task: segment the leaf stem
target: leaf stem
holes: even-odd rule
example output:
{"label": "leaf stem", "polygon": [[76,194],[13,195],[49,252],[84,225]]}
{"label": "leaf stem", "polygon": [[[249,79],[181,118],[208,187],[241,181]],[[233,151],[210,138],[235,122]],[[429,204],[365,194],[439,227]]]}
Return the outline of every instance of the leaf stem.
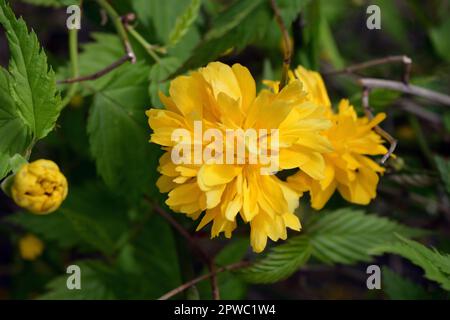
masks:
{"label": "leaf stem", "polygon": [[278,6],[275,0],[271,0],[271,6],[275,15],[275,19],[281,31],[283,38],[284,43],[283,50],[284,54],[283,63],[282,75],[279,87],[280,92],[284,86],[286,86],[289,80],[288,76],[290,68],[292,53],[292,46],[290,38],[289,33],[283,20]]}
{"label": "leaf stem", "polygon": [[[79,68],[78,45],[78,29],[70,29],[69,32],[69,50],[71,65],[71,74],[73,78],[77,78],[79,75]],[[73,82],[70,86],[65,97],[61,103],[61,109],[68,105],[73,97],[76,93],[78,89],[79,84],[77,82]]]}
{"label": "leaf stem", "polygon": [[97,0],[98,4],[106,11],[111,18],[115,26],[117,32],[119,36],[122,40],[124,45],[125,50],[129,57],[131,63],[136,63],[136,57],[134,53],[130,44],[127,32],[124,26],[122,18],[113,7],[109,4],[107,0]]}

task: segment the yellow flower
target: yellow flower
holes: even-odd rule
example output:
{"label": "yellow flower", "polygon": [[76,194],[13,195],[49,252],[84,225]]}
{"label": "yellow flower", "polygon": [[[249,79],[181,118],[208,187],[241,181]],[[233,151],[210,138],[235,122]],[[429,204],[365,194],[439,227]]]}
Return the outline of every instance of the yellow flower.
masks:
{"label": "yellow flower", "polygon": [[[325,115],[325,108],[309,101],[300,81],[293,81],[279,92],[264,90],[257,95],[255,82],[248,69],[238,64],[231,66],[215,62],[186,76],[177,77],[171,83],[168,97],[160,93],[160,98],[167,110],[151,109],[147,111],[150,126],[153,130],[151,142],[161,145],[166,152],[161,158],[158,170],[162,174],[157,184],[161,192],[168,192],[167,205],[174,211],[183,213],[196,220],[204,213],[197,230],[212,222],[211,236],[214,237],[223,232],[226,237],[231,237],[232,231],[236,228],[238,214],[245,223],[250,223],[251,233],[251,244],[255,252],[260,252],[265,248],[268,238],[274,241],[287,238],[287,228],[300,231],[300,222],[294,211],[298,206],[299,194],[274,175],[261,175],[262,163],[229,163],[225,164],[205,162],[176,164],[173,160],[173,152],[180,141],[191,144],[193,149],[198,147],[202,153],[208,148],[211,141],[206,142],[202,139],[195,139],[196,123],[200,122],[203,128],[214,129],[226,136],[227,130],[265,130],[270,133],[259,137],[258,144],[275,140],[274,130],[278,131],[279,150],[275,150],[271,143],[267,150],[268,155],[278,155],[278,169],[299,168],[309,176],[315,179],[322,179],[325,166],[322,154],[331,151],[330,142],[320,133],[331,126]],[[182,129],[194,135],[194,141],[183,137],[178,141],[173,140],[172,133],[177,129]],[[260,154],[252,148],[250,143],[244,137],[246,152],[245,160],[249,159],[252,153]],[[226,152],[235,146],[225,143]],[[232,154],[234,160],[239,158],[237,154]]]}
{"label": "yellow flower", "polygon": [[28,164],[23,165],[16,174],[11,190],[12,197],[17,205],[28,210],[33,213],[38,214],[47,214],[57,210],[66,197],[68,192],[68,185],[65,176],[60,172],[59,168],[53,161],[41,159]]}
{"label": "yellow flower", "polygon": [[30,261],[34,260],[39,257],[42,253],[44,248],[44,245],[40,239],[35,236],[31,234],[27,234],[26,236],[22,237],[19,241],[19,248],[21,257],[25,260],[29,260]]}
{"label": "yellow flower", "polygon": [[[331,106],[327,114],[333,125],[323,133],[331,142],[334,151],[324,155],[325,162],[324,179],[311,178],[301,170],[287,180],[290,186],[299,193],[310,191],[312,208],[321,209],[337,189],[347,201],[358,204],[368,204],[376,195],[376,189],[379,179],[378,174],[384,173],[384,169],[367,156],[382,155],[388,151],[383,145],[383,139],[372,129],[385,119],[385,114],[379,114],[371,120],[365,117],[358,117],[354,109],[347,100],[341,100],[337,113],[333,112]],[[299,72],[295,72],[295,77],[300,79],[305,85],[305,90],[309,90],[308,97],[316,102],[330,107],[329,100],[322,79],[318,73],[312,73],[298,68]]]}

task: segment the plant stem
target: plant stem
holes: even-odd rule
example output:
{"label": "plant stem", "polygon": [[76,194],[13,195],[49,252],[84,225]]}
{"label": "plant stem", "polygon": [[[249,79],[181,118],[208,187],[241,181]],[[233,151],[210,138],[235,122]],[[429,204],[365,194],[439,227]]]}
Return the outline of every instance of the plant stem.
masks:
{"label": "plant stem", "polygon": [[409,115],[409,121],[412,127],[417,138],[417,139],[419,146],[430,165],[433,169],[436,169],[436,164],[433,157],[433,154],[426,138],[424,134],[421,126],[420,123],[415,115]]}
{"label": "plant stem", "polygon": [[109,4],[107,0],[97,0],[97,1],[102,8],[106,11],[111,18],[115,26],[117,32],[119,36],[122,40],[126,51],[129,57],[131,62],[134,63],[136,62],[136,58],[130,44],[127,32],[123,24],[122,19],[121,17],[113,7]]}
{"label": "plant stem", "polygon": [[284,45],[283,49],[284,53],[283,64],[282,75],[281,80],[279,86],[279,90],[281,91],[283,87],[287,85],[289,80],[288,75],[290,68],[292,52],[292,46],[288,30],[287,29],[281,16],[281,14],[277,4],[275,0],[271,0],[271,6],[275,15],[275,19],[281,31],[283,37]]}
{"label": "plant stem", "polygon": [[[69,50],[71,65],[71,73],[73,78],[77,78],[79,76],[78,53],[78,29],[70,29],[69,32]],[[71,100],[76,93],[78,89],[79,84],[75,82],[70,85],[70,86],[66,95],[61,104],[61,108],[64,108],[68,104],[69,104]]]}
{"label": "plant stem", "polygon": [[160,297],[158,300],[166,300],[180,293],[194,285],[202,281],[217,275],[218,274],[222,272],[236,270],[242,268],[243,268],[249,265],[249,262],[243,261],[237,263],[218,268],[218,269],[213,272],[208,273],[198,277],[172,290]]}
{"label": "plant stem", "polygon": [[135,30],[132,26],[126,24],[126,28],[131,36],[133,36],[136,41],[138,41],[138,43],[142,45],[149,54],[157,63],[161,63],[160,57],[156,54],[154,50],[154,46],[147,42],[145,38]]}

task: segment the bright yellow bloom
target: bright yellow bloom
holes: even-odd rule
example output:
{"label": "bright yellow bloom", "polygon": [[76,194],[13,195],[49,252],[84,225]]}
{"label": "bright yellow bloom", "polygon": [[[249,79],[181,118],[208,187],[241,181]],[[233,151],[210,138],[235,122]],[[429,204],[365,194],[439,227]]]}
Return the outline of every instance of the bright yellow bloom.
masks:
{"label": "bright yellow bloom", "polygon": [[[379,179],[378,174],[384,173],[384,169],[367,156],[382,155],[388,151],[383,145],[383,139],[372,129],[385,119],[385,113],[379,114],[371,120],[365,117],[358,117],[354,109],[347,100],[341,100],[336,114],[330,107],[327,114],[332,123],[332,127],[323,133],[331,142],[334,151],[324,155],[326,165],[324,173],[325,179],[313,179],[301,170],[287,180],[291,187],[298,192],[310,191],[312,208],[321,209],[337,189],[347,201],[358,204],[368,204],[376,195],[376,189]],[[295,74],[305,85],[305,90],[310,90],[308,96],[314,101],[329,106],[329,99],[323,82],[319,74],[297,69]]]}
{"label": "bright yellow bloom", "polygon": [[21,257],[25,260],[29,260],[30,261],[34,260],[39,257],[42,253],[44,249],[44,245],[40,239],[35,236],[31,234],[27,234],[19,240],[19,248]]}
{"label": "bright yellow bloom", "polygon": [[59,168],[53,161],[41,159],[25,165],[20,168],[15,177],[11,190],[12,197],[17,205],[28,210],[33,213],[38,214],[47,214],[57,210],[66,197],[68,192],[68,185],[65,176],[60,172]]}
{"label": "bright yellow bloom", "polygon": [[[307,175],[315,179],[322,179],[325,166],[323,154],[331,151],[330,143],[321,133],[330,127],[330,121],[325,118],[325,108],[310,101],[300,81],[293,81],[280,92],[262,91],[257,95],[255,82],[248,69],[238,64],[231,66],[215,62],[186,76],[180,76],[173,80],[170,86],[169,97],[160,94],[160,98],[167,110],[151,109],[146,113],[149,118],[149,124],[153,131],[151,142],[161,145],[166,152],[160,159],[160,165],[158,169],[162,175],[157,184],[161,192],[168,192],[167,205],[174,211],[183,213],[196,220],[205,211],[197,230],[212,222],[211,236],[214,237],[223,232],[226,237],[230,237],[237,224],[238,214],[245,223],[249,223],[251,228],[251,244],[255,252],[260,252],[265,248],[268,238],[274,241],[287,238],[287,228],[300,231],[300,222],[294,211],[298,206],[299,194],[274,175],[260,175],[261,164],[216,164],[208,163],[186,164],[174,164],[171,157],[172,152],[177,142],[172,141],[173,130],[181,128],[193,133],[195,121],[201,121],[204,128],[214,128],[225,134],[226,129],[265,129],[269,132],[273,129],[279,129],[279,169],[300,168]],[[192,143],[200,147],[203,152],[209,144],[196,140]],[[277,152],[269,147],[268,154],[274,154]],[[271,135],[265,135],[266,140],[274,139]],[[252,152],[250,147],[246,146],[248,153]]]}

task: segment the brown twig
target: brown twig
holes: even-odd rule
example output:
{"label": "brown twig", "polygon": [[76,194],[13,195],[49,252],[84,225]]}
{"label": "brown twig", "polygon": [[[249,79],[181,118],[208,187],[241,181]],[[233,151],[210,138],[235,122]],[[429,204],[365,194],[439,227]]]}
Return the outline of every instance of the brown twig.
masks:
{"label": "brown twig", "polygon": [[128,61],[131,61],[132,57],[127,54],[126,54],[118,60],[113,63],[105,68],[90,75],[74,78],[63,80],[56,82],[59,84],[69,84],[78,82],[82,82],[86,81],[95,80],[109,73],[123,64]]}
{"label": "brown twig", "polygon": [[283,49],[284,53],[282,77],[280,82],[279,89],[280,91],[288,82],[288,75],[290,67],[292,54],[292,46],[288,30],[287,29],[281,16],[281,14],[277,4],[275,0],[271,0],[271,6],[275,15],[275,19],[281,31],[283,37],[284,45]]}
{"label": "brown twig", "polygon": [[[210,271],[211,275],[211,283],[212,295],[214,300],[220,300],[220,293],[217,279],[216,275],[217,271],[216,266],[213,260],[197,243],[194,239],[173,217],[157,204],[152,204],[155,211],[167,221],[175,229],[187,240],[189,245],[207,265]],[[146,200],[152,203],[150,199]]]}
{"label": "brown twig", "polygon": [[[394,152],[397,146],[397,140],[394,138],[387,132],[377,125],[375,128],[375,131],[388,141],[390,145],[388,152],[384,155],[380,161],[381,164],[384,164]],[[373,115],[369,103],[370,88],[368,87],[363,87],[362,102],[363,107],[366,115],[369,119],[373,119]]]}
{"label": "brown twig", "polygon": [[223,267],[217,268],[213,273],[212,271],[208,273],[198,277],[172,290],[168,292],[159,298],[158,300],[166,300],[180,293],[198,283],[209,278],[216,277],[217,275],[218,274],[222,272],[236,270],[247,266],[251,263],[244,261],[242,261],[237,263],[231,264]]}
{"label": "brown twig", "polygon": [[400,55],[398,56],[389,56],[382,58],[376,59],[361,63],[350,66],[344,68],[339,70],[335,70],[328,72],[324,73],[324,75],[352,74],[358,71],[372,67],[390,63],[395,63],[400,62],[404,64],[403,82],[408,84],[410,76],[412,63],[412,59],[405,55]]}
{"label": "brown twig", "polygon": [[372,89],[387,89],[397,91],[408,94],[424,98],[437,103],[445,105],[450,105],[450,96],[417,86],[413,85],[408,85],[404,83],[397,81],[381,79],[371,78],[362,78],[358,80],[358,81],[361,86],[366,87]]}

